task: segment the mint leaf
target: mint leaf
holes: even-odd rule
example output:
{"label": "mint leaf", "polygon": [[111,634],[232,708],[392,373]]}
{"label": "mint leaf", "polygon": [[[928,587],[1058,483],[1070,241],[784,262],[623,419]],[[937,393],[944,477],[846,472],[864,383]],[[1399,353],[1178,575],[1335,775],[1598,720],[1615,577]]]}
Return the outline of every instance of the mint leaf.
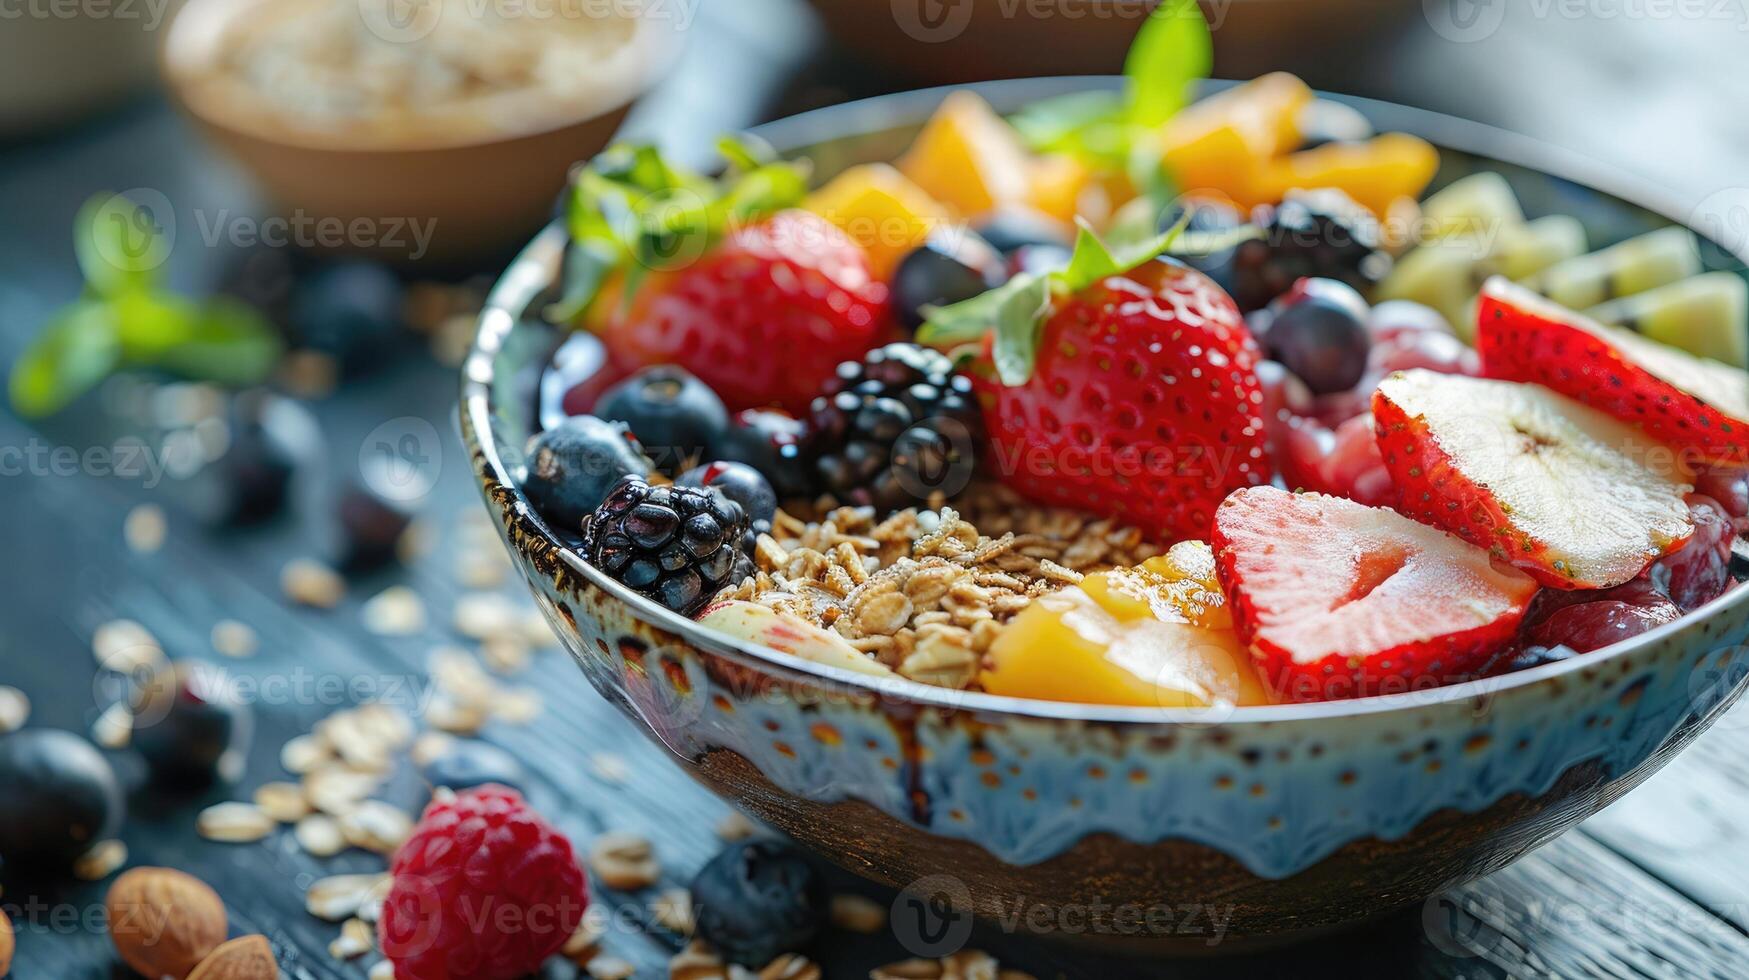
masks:
{"label": "mint leaf", "polygon": [[620,265],[624,252],[615,241],[575,239],[565,249],[562,264],[560,297],[546,308],[544,314],[550,322],[571,322],[582,316],[604,285],[610,273]]}
{"label": "mint leaf", "polygon": [[99,299],[81,299],[61,309],[53,316],[14,365],[8,385],[12,406],[23,417],[40,417],[54,413],[97,384],[117,366],[121,355],[114,318],[108,305]]}
{"label": "mint leaf", "polygon": [[1136,126],[1151,129],[1162,125],[1190,101],[1195,81],[1207,77],[1212,67],[1212,42],[1209,27],[1196,0],[1163,0],[1146,21],[1133,42],[1125,62],[1129,122]]}
{"label": "mint leaf", "polygon": [[147,289],[156,283],[158,269],[168,257],[170,244],[159,232],[156,215],[120,194],[102,193],[87,199],[75,217],[74,232],[75,254],[88,287],[100,296],[112,296],[130,290]]}
{"label": "mint leaf", "polygon": [[213,298],[192,311],[178,343],[159,352],[154,365],[185,377],[239,387],[260,383],[271,374],[282,352],[283,344],[277,331],[261,312],[240,301],[222,296]]}
{"label": "mint leaf", "polygon": [[1127,109],[1124,96],[1110,90],[1072,93],[1034,102],[1010,117],[1009,121],[1032,150],[1041,153],[1068,153],[1112,167],[1122,167],[1127,156],[1130,140],[1126,131]]}
{"label": "mint leaf", "polygon": [[999,378],[1004,385],[1017,386],[1025,383],[1032,375],[1036,362],[1039,342],[1044,319],[1049,310],[1051,291],[1051,277],[1042,277],[1025,282],[1002,299],[996,312],[992,359]]}

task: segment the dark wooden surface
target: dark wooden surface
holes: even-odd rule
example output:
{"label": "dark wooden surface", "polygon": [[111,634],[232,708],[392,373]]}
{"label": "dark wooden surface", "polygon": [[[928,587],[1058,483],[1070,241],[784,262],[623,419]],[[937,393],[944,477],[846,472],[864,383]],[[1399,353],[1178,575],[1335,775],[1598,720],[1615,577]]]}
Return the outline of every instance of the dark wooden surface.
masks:
{"label": "dark wooden surface", "polygon": [[[209,627],[225,617],[249,622],[263,639],[257,658],[222,662],[228,669],[262,678],[354,678],[418,689],[429,648],[450,641],[448,608],[461,589],[453,572],[458,523],[481,512],[454,430],[454,374],[410,342],[387,370],[311,405],[325,432],[324,460],[286,518],[250,531],[206,531],[167,494],[115,476],[0,475],[0,682],[24,688],[36,706],[31,724],[86,731],[104,703],[88,648],[95,625],[121,615],[147,623],[173,655],[210,656]],[[1741,977],[1749,974],[1749,839],[1739,827],[1749,807],[1749,711],[1737,710],[1661,774],[1601,815],[1504,872],[1366,928],[1263,958],[1160,964],[1115,960],[986,931],[973,941],[1037,976]],[[1705,24],[1578,22],[1545,15],[1470,45],[1411,30],[1399,46],[1312,79],[1327,85],[1441,108],[1545,135],[1662,180],[1695,201],[1729,185],[1746,138],[1725,75],[1742,82],[1733,47]],[[0,149],[0,356],[8,365],[44,315],[78,289],[66,229],[79,202],[96,189],[154,188],[168,196],[181,218],[255,207],[244,181],[206,153],[162,102],[153,99],[57,137]],[[654,839],[669,884],[681,884],[719,846],[712,829],[725,811],[592,692],[563,653],[548,649],[516,683],[541,689],[547,711],[533,726],[491,725],[484,735],[525,761],[535,800],[582,842],[608,828],[636,831]],[[312,695],[260,704],[249,770],[240,787],[178,797],[145,788],[137,759],[114,754],[132,791],[125,837],[134,864],[178,865],[210,881],[226,899],[234,932],[266,932],[291,978],[362,977],[368,959],[340,966],[324,950],[337,929],[303,913],[301,888],[316,876],[381,867],[360,852],[315,861],[284,839],[240,847],[202,842],[191,829],[198,807],[281,777],[277,747],[338,706]],[[832,52],[788,0],[737,0],[705,10],[681,73],[632,119],[636,132],[672,141],[904,83],[875,76]],[[428,419],[442,435],[438,485],[422,507],[437,547],[411,567],[356,579],[341,607],[320,613],[287,606],[276,579],[287,559],[319,553],[335,485],[355,476],[361,440],[379,423],[405,417]],[[123,976],[96,918],[104,884],[36,885],[3,895],[20,933],[14,975],[25,980]],[[650,924],[649,894],[596,892],[618,912],[604,947],[638,964],[639,976],[662,976],[679,939]],[[86,446],[112,438],[104,416],[92,401],[37,427],[0,414],[0,446]],[[430,605],[432,624],[422,636],[382,639],[360,627],[361,600],[398,581],[414,586]],[[831,934],[815,950],[829,977],[854,977],[908,954],[893,937]],[[171,256],[172,280],[190,291],[211,287],[236,251],[186,234]],[[170,507],[172,536],[162,552],[137,556],[122,546],[122,516],[143,499]],[[633,776],[623,783],[603,779],[587,762],[596,751],[623,756]],[[386,798],[415,808],[423,793],[404,772]],[[1681,132],[1681,158],[1656,150],[1659,137]],[[1640,63],[1658,68],[1655,80],[1622,72]]]}

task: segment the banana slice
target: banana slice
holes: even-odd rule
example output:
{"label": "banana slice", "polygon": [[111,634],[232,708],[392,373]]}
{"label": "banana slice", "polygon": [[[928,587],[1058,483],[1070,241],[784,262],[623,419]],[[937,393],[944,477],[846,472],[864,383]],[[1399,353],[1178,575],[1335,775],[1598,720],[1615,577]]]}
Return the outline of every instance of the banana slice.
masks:
{"label": "banana slice", "polygon": [[1709,272],[1596,306],[1586,313],[1595,320],[1633,330],[1648,338],[1743,369],[1749,369],[1749,283],[1733,272]]}

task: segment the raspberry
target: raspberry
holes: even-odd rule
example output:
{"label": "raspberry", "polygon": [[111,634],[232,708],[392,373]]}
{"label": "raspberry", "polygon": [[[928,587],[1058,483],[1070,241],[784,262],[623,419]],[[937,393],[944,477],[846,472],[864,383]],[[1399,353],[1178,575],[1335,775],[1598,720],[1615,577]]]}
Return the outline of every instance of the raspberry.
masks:
{"label": "raspberry", "polygon": [[587,885],[568,840],[532,810],[515,791],[489,784],[450,798],[445,794],[434,800],[396,856],[392,867],[393,883],[379,922],[379,944],[401,980],[513,980],[538,969],[579,927],[588,903]]}

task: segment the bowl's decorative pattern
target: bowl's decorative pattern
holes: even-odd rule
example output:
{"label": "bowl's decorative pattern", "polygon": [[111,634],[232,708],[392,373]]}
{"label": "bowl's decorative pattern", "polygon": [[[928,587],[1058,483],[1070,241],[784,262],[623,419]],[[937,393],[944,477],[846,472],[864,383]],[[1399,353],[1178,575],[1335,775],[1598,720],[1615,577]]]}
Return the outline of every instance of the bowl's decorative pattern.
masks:
{"label": "bowl's decorative pattern", "polygon": [[[581,562],[511,485],[533,408],[526,381],[551,347],[541,328],[516,319],[550,280],[563,242],[552,228],[527,250],[493,295],[466,371],[462,426],[489,505],[543,610],[593,684],[710,784],[858,869],[890,881],[920,866],[915,855],[893,854],[893,826],[915,836],[919,854],[947,845],[958,858],[1001,861],[1004,881],[1025,881],[1027,867],[1052,865],[1098,841],[1115,840],[1129,862],[1171,855],[1171,874],[1145,867],[1088,885],[1143,902],[1241,889],[1264,908],[1273,900],[1269,883],[1317,878],[1362,891],[1323,915],[1246,918],[1252,933],[1317,927],[1419,899],[1440,887],[1501,865],[1606,804],[1691,740],[1742,691],[1749,665],[1749,588],[1740,588],[1693,615],[1607,651],[1487,681],[1357,702],[1243,709],[1231,714],[1048,704],[925,688],[900,679],[879,683],[715,634],[644,601]],[[1389,845],[1466,815],[1493,829],[1481,843],[1459,833],[1432,837],[1453,853],[1403,856]],[[891,141],[865,125],[856,139],[836,141],[816,153],[826,170],[889,152]],[[1652,214],[1592,190],[1583,205],[1601,212],[1594,225],[1627,235]],[[860,838],[824,828],[813,817],[847,801],[874,808],[882,817]],[[1488,161],[1521,181],[1526,201],[1573,196],[1574,184]],[[756,786],[729,782],[706,761],[729,753],[757,775]],[[1390,857],[1374,868],[1329,869],[1374,845]],[[1438,116],[1388,120],[1438,140]],[[918,120],[929,103],[916,96],[885,119]],[[1418,859],[1433,871],[1418,878],[1387,862]],[[775,142],[795,149],[796,120],[777,128]],[[1448,180],[1479,158],[1449,153]],[[852,119],[867,119],[866,104],[844,110]],[[987,90],[1001,106],[1004,85]]]}

